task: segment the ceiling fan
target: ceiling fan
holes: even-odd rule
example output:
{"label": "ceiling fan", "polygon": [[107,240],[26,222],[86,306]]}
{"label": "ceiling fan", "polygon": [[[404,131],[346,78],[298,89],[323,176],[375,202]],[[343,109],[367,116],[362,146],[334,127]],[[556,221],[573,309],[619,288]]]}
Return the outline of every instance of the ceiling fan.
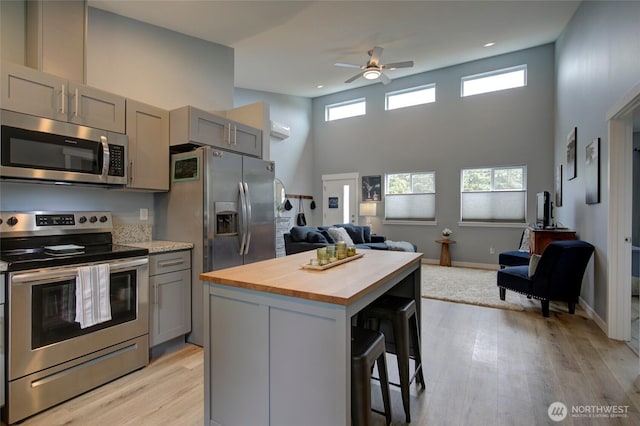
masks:
{"label": "ceiling fan", "polygon": [[362,71],[345,81],[345,83],[350,83],[361,77],[370,80],[374,80],[379,78],[382,83],[386,85],[391,81],[381,70],[391,70],[399,68],[408,68],[413,67],[413,61],[407,61],[388,64],[380,64],[380,60],[383,48],[377,46],[367,52],[370,57],[366,65],[360,65],[344,63],[335,63],[334,65],[339,67],[354,68],[360,68]]}

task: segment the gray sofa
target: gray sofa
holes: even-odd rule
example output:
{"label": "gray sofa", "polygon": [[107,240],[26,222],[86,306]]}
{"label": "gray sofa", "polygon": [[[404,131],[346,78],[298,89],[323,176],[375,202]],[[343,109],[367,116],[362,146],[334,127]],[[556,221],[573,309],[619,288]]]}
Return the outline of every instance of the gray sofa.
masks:
{"label": "gray sofa", "polygon": [[[287,255],[303,252],[326,246],[336,242],[329,233],[329,226],[312,227],[308,226],[301,227],[297,226],[291,229],[289,233],[284,233],[285,250]],[[338,224],[331,227],[340,227],[345,229],[357,248],[364,249],[387,250],[389,249],[385,242],[386,238],[381,235],[372,235],[371,230],[369,226],[359,226],[351,224]]]}

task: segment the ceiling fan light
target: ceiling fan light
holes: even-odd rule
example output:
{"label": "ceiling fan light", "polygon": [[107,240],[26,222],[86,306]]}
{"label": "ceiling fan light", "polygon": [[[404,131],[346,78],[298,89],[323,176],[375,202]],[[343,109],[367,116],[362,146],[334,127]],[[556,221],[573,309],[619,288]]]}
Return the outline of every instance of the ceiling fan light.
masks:
{"label": "ceiling fan light", "polygon": [[363,77],[366,79],[371,80],[377,79],[380,75],[380,71],[375,69],[371,69],[373,70],[367,70],[363,73]]}

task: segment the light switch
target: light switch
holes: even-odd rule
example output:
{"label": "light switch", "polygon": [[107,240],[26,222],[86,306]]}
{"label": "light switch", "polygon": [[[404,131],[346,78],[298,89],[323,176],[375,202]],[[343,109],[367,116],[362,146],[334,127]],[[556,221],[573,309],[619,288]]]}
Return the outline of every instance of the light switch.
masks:
{"label": "light switch", "polygon": [[140,208],[140,220],[144,221],[148,220],[148,209],[146,208]]}

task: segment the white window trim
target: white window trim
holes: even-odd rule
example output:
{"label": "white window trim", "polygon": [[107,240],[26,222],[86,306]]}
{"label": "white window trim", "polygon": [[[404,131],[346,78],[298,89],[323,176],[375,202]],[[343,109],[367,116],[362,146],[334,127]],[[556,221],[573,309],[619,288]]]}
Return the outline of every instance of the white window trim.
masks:
{"label": "white window trim", "polygon": [[[510,228],[521,228],[528,225],[527,219],[528,207],[527,201],[528,195],[528,172],[526,164],[522,164],[518,165],[502,166],[472,167],[460,169],[460,204],[459,209],[460,219],[457,226],[472,227]],[[525,193],[524,210],[525,216],[525,220],[521,222],[478,221],[462,221],[462,194],[465,193],[492,192],[507,192],[510,191],[520,191]],[[493,187],[493,170],[502,169],[512,169],[515,168],[523,168],[523,190],[507,190],[475,191],[463,191],[463,174],[465,170],[490,169],[492,170],[492,179],[491,184]]]}
{"label": "white window trim", "polygon": [[[465,76],[461,78],[460,87],[460,97],[467,97],[496,92],[513,89],[521,87],[526,87],[528,83],[528,75],[527,64],[524,64],[515,66],[486,72],[472,75]],[[511,73],[511,72],[522,70],[524,71],[524,81],[522,86],[501,89],[478,93],[467,95],[464,94],[464,83],[468,81],[478,80],[484,78],[490,77],[498,75]]]}
{"label": "white window trim", "polygon": [[[366,97],[355,99],[332,104],[325,105],[325,122],[329,122],[334,121],[366,115]],[[346,106],[351,105],[359,104],[360,103],[364,103],[365,109],[365,113],[346,117],[343,117],[331,120],[329,118],[329,111],[333,108],[337,108]]]}
{"label": "white window trim", "polygon": [[[423,85],[404,89],[388,92],[385,93],[385,111],[391,111],[395,110],[400,109],[424,105],[436,102],[436,83],[431,83],[429,84]],[[389,109],[389,97],[396,95],[400,95],[425,90],[428,89],[434,89],[434,101],[423,102],[416,104],[400,107]]]}

